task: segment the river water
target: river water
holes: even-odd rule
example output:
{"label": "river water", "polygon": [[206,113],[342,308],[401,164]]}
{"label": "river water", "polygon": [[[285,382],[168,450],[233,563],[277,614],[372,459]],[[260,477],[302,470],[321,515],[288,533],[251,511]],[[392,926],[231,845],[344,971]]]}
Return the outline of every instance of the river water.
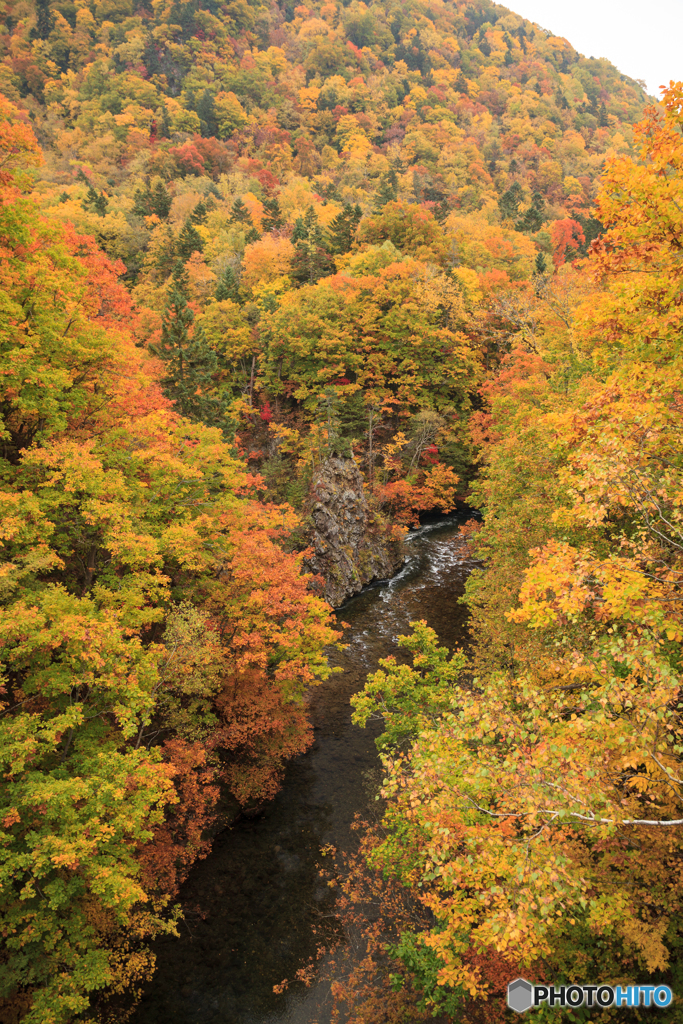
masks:
{"label": "river water", "polygon": [[275,995],[272,987],[295,973],[315,951],[314,927],[330,915],[330,891],[320,877],[321,847],[349,848],[351,820],[370,805],[380,776],[374,738],[382,727],[361,729],[351,724],[350,696],[361,688],[368,673],[376,669],[379,659],[392,654],[405,659],[395,641],[410,630],[409,622],[424,618],[449,648],[466,642],[466,609],[459,602],[471,564],[457,530],[464,518],[450,517],[423,526],[408,536],[408,562],[393,580],[371,587],[343,606],[337,617],[348,625],[344,635],[345,651],[332,654],[330,661],[344,670],[310,692],[310,711],[316,734],[313,748],[289,764],[282,790],[257,820],[242,820],[216,837],[210,856],[195,866],[180,895],[185,917],[178,938],[165,937],[156,944],[157,969],[134,1018],[135,1024],[326,1024],[330,1016],[329,977],[308,988],[297,982],[281,995]]}

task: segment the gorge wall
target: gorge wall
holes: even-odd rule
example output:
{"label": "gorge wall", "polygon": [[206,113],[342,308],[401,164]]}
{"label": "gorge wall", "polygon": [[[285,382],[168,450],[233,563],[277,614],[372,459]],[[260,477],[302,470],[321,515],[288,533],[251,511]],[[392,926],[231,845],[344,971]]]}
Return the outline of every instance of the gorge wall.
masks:
{"label": "gorge wall", "polygon": [[383,525],[369,505],[364,492],[362,475],[355,462],[348,458],[335,457],[326,460],[313,482],[313,490],[316,500],[311,511],[312,528],[311,545],[315,552],[306,562],[306,569],[324,578],[324,597],[334,607],[338,607],[373,580],[391,577],[405,561],[402,542],[390,540]]}

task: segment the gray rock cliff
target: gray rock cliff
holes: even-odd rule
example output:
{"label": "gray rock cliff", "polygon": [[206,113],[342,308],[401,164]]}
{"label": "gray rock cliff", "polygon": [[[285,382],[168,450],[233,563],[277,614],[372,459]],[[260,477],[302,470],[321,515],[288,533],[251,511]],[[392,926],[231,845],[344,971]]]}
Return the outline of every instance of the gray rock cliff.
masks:
{"label": "gray rock cliff", "polygon": [[314,553],[306,562],[306,570],[321,575],[325,582],[323,596],[334,607],[338,607],[373,580],[387,578],[396,573],[405,560],[401,542],[389,539],[385,528],[368,504],[364,491],[361,473],[352,459],[337,457],[326,460],[313,481],[313,493],[316,499],[311,511],[313,530],[311,541]]}

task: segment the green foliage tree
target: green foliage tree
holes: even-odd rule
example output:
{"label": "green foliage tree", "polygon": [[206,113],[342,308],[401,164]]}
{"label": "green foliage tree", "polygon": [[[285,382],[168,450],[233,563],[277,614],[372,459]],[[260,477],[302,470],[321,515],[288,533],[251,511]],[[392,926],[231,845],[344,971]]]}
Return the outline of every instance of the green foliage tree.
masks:
{"label": "green foliage tree", "polygon": [[228,265],[224,271],[218,282],[215,293],[215,298],[219,301],[230,300],[236,303],[240,303],[239,283],[234,268]]}
{"label": "green foliage tree", "polygon": [[253,227],[253,224],[250,212],[244,203],[241,197],[237,197],[232,207],[232,213],[231,218],[233,223],[249,227]]}
{"label": "green foliage tree", "polygon": [[519,212],[519,207],[524,197],[523,189],[518,182],[513,182],[511,186],[501,196],[498,202],[498,206],[503,220],[515,220]]}
{"label": "green foliage tree", "polygon": [[278,200],[276,196],[269,196],[264,201],[264,206],[263,225],[264,231],[269,232],[280,228],[283,224],[282,214]]}
{"label": "green foliage tree", "polygon": [[331,254],[341,254],[351,251],[353,244],[356,230],[362,218],[362,211],[357,204],[354,208],[349,204],[345,204],[342,212],[336,215],[328,229],[328,243]]}
{"label": "green foliage tree", "polygon": [[183,263],[187,262],[194,252],[202,252],[204,248],[204,241],[191,220],[188,220],[182,229],[178,237],[176,245],[176,253],[179,260]]}
{"label": "green foliage tree", "polygon": [[108,210],[108,201],[104,193],[96,190],[91,183],[88,188],[88,192],[82,203],[83,209],[87,210],[91,210],[96,213],[101,217],[105,216]]}
{"label": "green foliage tree", "polygon": [[378,189],[375,196],[375,208],[378,210],[382,209],[387,203],[396,201],[398,197],[398,176],[395,168],[391,168],[388,174],[382,178]]}
{"label": "green foliage tree", "polygon": [[195,317],[187,302],[187,275],[181,263],[175,269],[162,322],[161,341],[151,349],[155,355],[163,361],[166,368],[161,380],[165,395],[172,400],[180,413],[192,420],[228,430],[227,414],[228,398],[221,394],[216,383],[218,364],[216,353],[209,347],[201,327],[193,327]]}
{"label": "green foliage tree", "polygon": [[172,199],[162,182],[158,182],[153,191],[147,183],[143,189],[137,189],[134,194],[134,213],[139,216],[149,216],[154,214],[162,220],[167,219],[171,208]]}
{"label": "green foliage tree", "polygon": [[540,230],[546,218],[545,202],[539,192],[534,192],[530,206],[525,212],[516,225],[517,230],[534,233]]}

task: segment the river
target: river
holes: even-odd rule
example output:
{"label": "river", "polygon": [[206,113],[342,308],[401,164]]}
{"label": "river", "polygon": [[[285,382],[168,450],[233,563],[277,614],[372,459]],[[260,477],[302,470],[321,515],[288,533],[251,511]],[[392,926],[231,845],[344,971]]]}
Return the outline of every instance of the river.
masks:
{"label": "river", "polygon": [[330,1014],[329,979],[322,979],[308,989],[298,982],[281,995],[274,995],[272,986],[293,975],[315,950],[313,927],[329,910],[329,890],[319,876],[322,845],[347,848],[353,816],[367,808],[379,775],[374,737],[381,727],[361,729],[352,724],[349,700],[384,656],[403,656],[395,641],[410,630],[409,622],[424,618],[448,648],[466,642],[466,609],[459,602],[471,565],[457,531],[464,518],[450,517],[424,525],[408,536],[408,562],[394,579],[367,589],[340,609],[338,619],[347,623],[344,652],[334,652],[330,660],[344,670],[310,692],[310,711],[315,730],[314,747],[289,765],[282,789],[257,820],[241,820],[217,837],[210,856],[195,866],[180,895],[185,917],[178,938],[166,937],[156,943],[157,969],[134,1018],[135,1024],[326,1024]]}

